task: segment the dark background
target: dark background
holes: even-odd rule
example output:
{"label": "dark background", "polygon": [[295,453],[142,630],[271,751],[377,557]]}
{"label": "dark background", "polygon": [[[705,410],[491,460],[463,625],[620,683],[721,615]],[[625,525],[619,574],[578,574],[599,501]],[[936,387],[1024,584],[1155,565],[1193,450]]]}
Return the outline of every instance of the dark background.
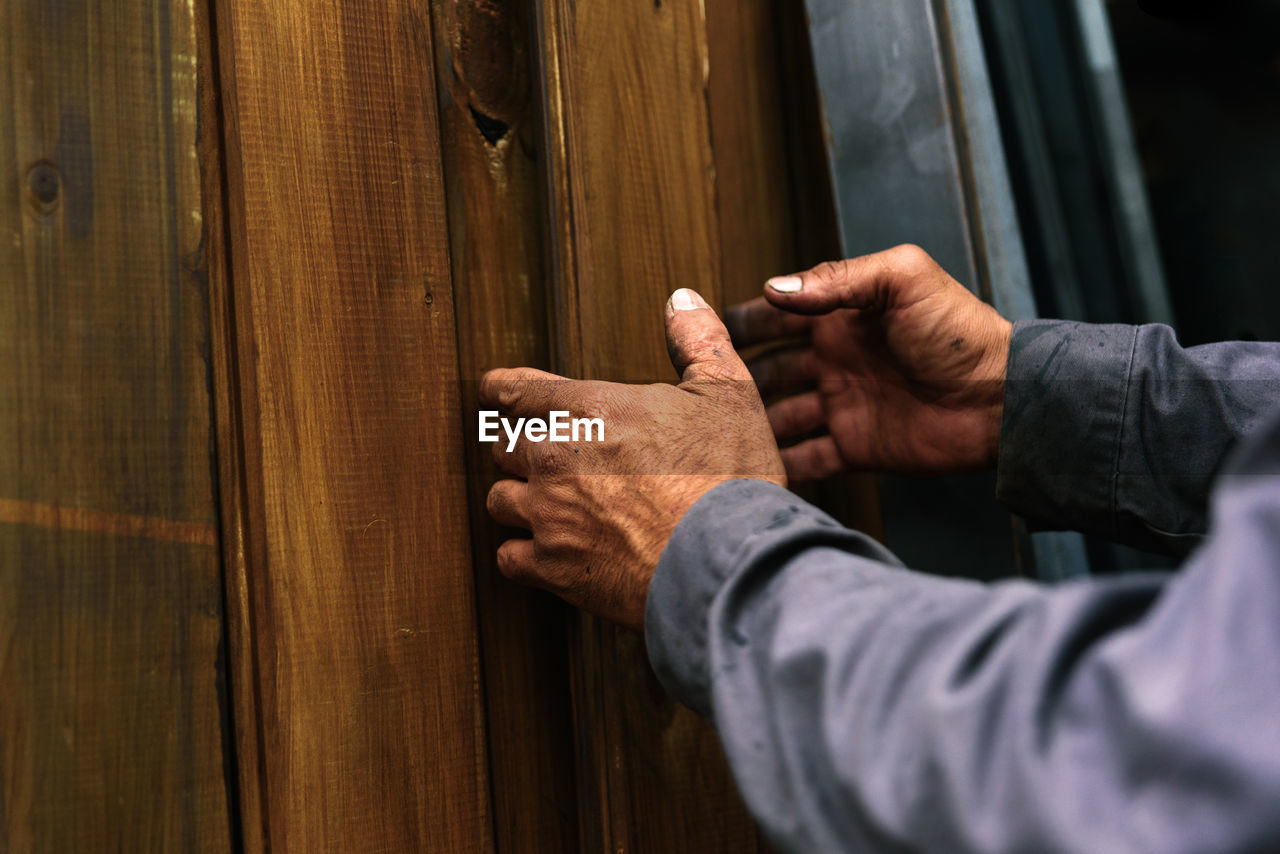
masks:
{"label": "dark background", "polygon": [[1163,5],[1122,0],[1107,4],[1180,339],[1186,345],[1226,339],[1280,340],[1280,80],[1280,2],[1231,2]]}

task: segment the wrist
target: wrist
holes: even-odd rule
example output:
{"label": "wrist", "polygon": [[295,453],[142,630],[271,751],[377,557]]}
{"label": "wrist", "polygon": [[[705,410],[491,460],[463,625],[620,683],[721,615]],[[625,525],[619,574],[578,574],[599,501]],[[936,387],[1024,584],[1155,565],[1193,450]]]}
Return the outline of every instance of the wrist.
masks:
{"label": "wrist", "polygon": [[988,359],[983,371],[983,384],[985,388],[983,461],[986,468],[994,468],[998,462],[1000,439],[1002,431],[1006,382],[1013,324],[1001,317],[993,329],[993,340],[987,349]]}

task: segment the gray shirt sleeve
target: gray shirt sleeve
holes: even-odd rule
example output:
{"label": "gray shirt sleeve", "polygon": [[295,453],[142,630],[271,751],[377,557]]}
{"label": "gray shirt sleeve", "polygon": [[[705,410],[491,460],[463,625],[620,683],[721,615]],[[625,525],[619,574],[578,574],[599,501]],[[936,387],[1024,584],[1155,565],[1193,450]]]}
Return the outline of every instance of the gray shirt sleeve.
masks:
{"label": "gray shirt sleeve", "polygon": [[[1083,340],[1060,328],[1045,332],[1044,378],[1076,377],[1098,406],[1061,412],[1089,436],[1112,436],[1110,460],[1091,443],[1065,435],[1059,463],[1027,468],[1020,494],[1025,505],[1093,522],[1190,535],[1206,528],[1200,495],[1216,470],[1208,533],[1177,575],[1157,573],[1082,580],[1051,587],[1013,580],[989,585],[927,576],[902,568],[884,548],[770,483],[748,480],[728,481],[709,492],[686,514],[666,547],[649,590],[645,637],[654,671],[673,694],[713,718],[744,797],[770,838],[787,851],[1084,852],[1234,852],[1280,850],[1280,520],[1280,418],[1264,419],[1223,466],[1218,459],[1256,417],[1254,407],[1238,419],[1234,391],[1192,384],[1213,418],[1203,421],[1179,392],[1152,390],[1160,363],[1126,358],[1123,372],[1101,356],[1092,374],[1060,355]],[[1227,434],[1189,475],[1178,470],[1180,448],[1202,440],[1160,420],[1186,416]],[[1130,351],[1181,359],[1171,339],[1149,350],[1140,338],[1132,334]],[[1158,460],[1126,449],[1134,435],[1161,451]],[[1039,478],[1061,493],[1045,500],[1034,493]],[[1071,484],[1095,490],[1087,501],[1070,497]],[[1021,410],[1024,417],[1052,420],[1051,412]],[[1141,397],[1149,392],[1169,399],[1150,407]],[[1084,474],[1105,474],[1101,489]],[[1221,358],[1249,358],[1240,348]]]}
{"label": "gray shirt sleeve", "polygon": [[745,800],[771,839],[785,851],[918,851],[1053,854],[1057,852],[1252,852],[1280,849],[1280,468],[1279,422],[1244,450],[1215,493],[1213,530],[1180,573],[1097,578],[1050,587],[1015,580],[989,585],[926,576],[897,567],[881,547],[772,484],[748,480],[727,481],[704,496],[680,522],[660,561],[647,603],[646,642],[654,669],[672,694],[712,717]]}
{"label": "gray shirt sleeve", "polygon": [[1205,533],[1209,487],[1230,449],[1280,401],[1280,344],[1231,342],[1183,349],[1168,326],[1094,325],[1061,321],[1025,321],[1016,323],[1011,340],[997,476],[997,496],[1013,511],[1027,518],[1032,528],[1076,529],[1147,549],[1185,555]]}

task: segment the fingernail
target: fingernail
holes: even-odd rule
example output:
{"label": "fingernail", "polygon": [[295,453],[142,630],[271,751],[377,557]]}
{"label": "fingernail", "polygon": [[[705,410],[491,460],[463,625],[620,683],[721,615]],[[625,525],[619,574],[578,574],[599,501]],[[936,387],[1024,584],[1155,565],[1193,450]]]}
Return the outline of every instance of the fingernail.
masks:
{"label": "fingernail", "polygon": [[780,293],[784,293],[791,294],[800,292],[803,286],[801,278],[793,276],[787,276],[783,277],[776,277],[768,280],[767,285],[772,289]]}
{"label": "fingernail", "polygon": [[709,305],[705,301],[697,292],[686,288],[682,288],[675,291],[671,296],[668,303],[670,308],[675,311],[702,309],[709,309]]}

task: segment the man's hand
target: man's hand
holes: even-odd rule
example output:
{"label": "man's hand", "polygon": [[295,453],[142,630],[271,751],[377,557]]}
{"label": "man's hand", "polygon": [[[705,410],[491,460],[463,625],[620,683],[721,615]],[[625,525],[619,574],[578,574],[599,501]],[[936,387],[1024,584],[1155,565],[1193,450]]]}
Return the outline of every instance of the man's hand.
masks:
{"label": "man's hand", "polygon": [[575,605],[632,628],[642,629],[648,585],[662,551],[683,514],[712,486],[735,477],[762,478],[785,486],[784,470],[759,394],[719,318],[694,291],[683,289],[673,294],[666,308],[668,347],[682,383],[641,386],[571,380],[531,369],[498,369],[485,374],[480,391],[481,405],[501,409],[506,417],[546,417],[551,410],[567,410],[571,416],[603,419],[604,441],[561,443],[520,441],[509,454],[503,441],[495,444],[494,454],[501,470],[518,478],[498,481],[488,494],[488,510],[499,523],[531,531],[532,538],[508,539],[498,550],[498,568],[511,579],[550,590]]}
{"label": "man's hand", "polygon": [[738,347],[802,338],[801,346],[776,350],[753,362],[750,369],[766,399],[779,398],[767,411],[778,441],[801,440],[781,451],[788,475],[797,481],[824,477],[852,468],[915,473],[946,473],[992,467],[997,456],[1011,324],[953,279],[917,246],[902,246],[875,254],[821,265],[798,275],[770,279],[763,297],[730,309],[726,318]]}

